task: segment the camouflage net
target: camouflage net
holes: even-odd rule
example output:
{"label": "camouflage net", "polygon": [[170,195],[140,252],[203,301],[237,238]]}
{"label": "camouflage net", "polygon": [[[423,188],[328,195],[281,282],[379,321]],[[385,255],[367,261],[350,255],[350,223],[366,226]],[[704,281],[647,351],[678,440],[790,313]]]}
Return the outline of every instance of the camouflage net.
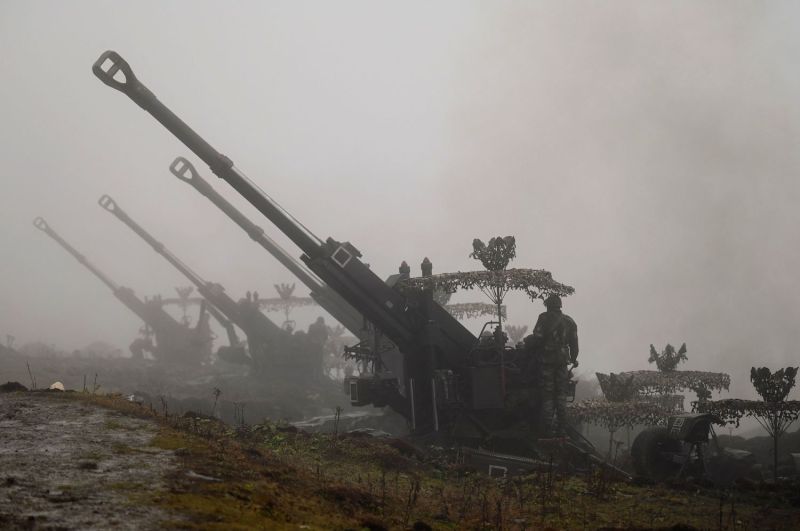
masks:
{"label": "camouflage net", "polygon": [[449,293],[453,293],[460,289],[498,290],[504,292],[512,290],[523,291],[532,299],[543,299],[550,295],[567,296],[575,292],[573,288],[553,280],[551,273],[545,270],[523,269],[513,269],[494,271],[489,270],[481,271],[445,273],[423,277],[416,277],[403,280],[398,283],[401,289],[432,290],[439,290]]}
{"label": "camouflage net", "polygon": [[636,425],[653,425],[664,424],[667,417],[676,411],[666,406],[658,400],[642,398],[635,400],[616,402],[600,398],[579,401],[567,405],[568,416],[575,421],[591,423],[605,428],[610,431],[614,431],[622,427],[632,427]]}
{"label": "camouflage net", "polygon": [[260,308],[268,312],[277,311],[281,311],[286,312],[298,307],[311,306],[316,305],[316,303],[311,297],[299,297],[292,296],[285,298],[259,298],[258,303]]}
{"label": "camouflage net", "polygon": [[[496,314],[497,310],[497,306],[487,303],[455,303],[451,304],[446,304],[444,307],[451,315],[457,319],[468,319]],[[502,317],[506,319],[506,307],[502,305]]]}
{"label": "camouflage net", "polygon": [[714,414],[727,423],[734,424],[738,427],[741,419],[745,417],[783,419],[790,423],[800,418],[800,401],[788,401],[768,402],[757,400],[731,399],[722,399],[724,400],[696,402],[693,409],[698,412]]}
{"label": "camouflage net", "polygon": [[166,297],[161,299],[162,304],[167,305],[173,304],[178,305],[195,305],[199,306],[205,299],[201,297],[185,297],[187,298],[179,297]]}
{"label": "camouflage net", "polygon": [[637,389],[634,385],[634,375],[627,375],[617,374],[613,373],[607,374],[601,373],[595,373],[604,396],[609,402],[619,402],[632,400],[636,398],[637,394]]}
{"label": "camouflage net", "polygon": [[730,378],[729,374],[701,371],[655,371],[641,370],[620,373],[620,377],[632,377],[632,385],[638,393],[649,396],[656,395],[672,394],[680,390],[712,390],[717,391],[728,390],[730,385]]}

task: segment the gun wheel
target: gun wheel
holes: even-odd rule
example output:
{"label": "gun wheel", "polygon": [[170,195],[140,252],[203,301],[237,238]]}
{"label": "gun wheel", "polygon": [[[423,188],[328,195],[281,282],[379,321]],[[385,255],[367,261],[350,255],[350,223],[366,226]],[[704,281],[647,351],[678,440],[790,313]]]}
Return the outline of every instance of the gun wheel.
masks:
{"label": "gun wheel", "polygon": [[669,456],[681,453],[681,442],[669,437],[667,429],[663,427],[653,427],[645,430],[636,437],[631,448],[631,454],[635,472],[639,476],[658,481],[662,481],[674,476],[680,471],[680,464],[671,459]]}

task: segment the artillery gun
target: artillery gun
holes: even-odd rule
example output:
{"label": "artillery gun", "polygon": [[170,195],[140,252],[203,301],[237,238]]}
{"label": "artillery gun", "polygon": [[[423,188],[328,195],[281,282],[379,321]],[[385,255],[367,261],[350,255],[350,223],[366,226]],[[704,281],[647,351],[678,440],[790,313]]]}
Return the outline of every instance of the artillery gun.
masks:
{"label": "artillery gun", "polygon": [[751,452],[722,447],[717,438],[713,425],[725,425],[721,418],[709,413],[681,413],[667,417],[665,426],[652,426],[639,433],[633,442],[631,449],[634,471],[638,477],[654,481],[673,481],[688,477],[708,479],[718,485],[729,486],[738,478],[754,475],[757,464],[756,458]]}
{"label": "artillery gun", "polygon": [[[302,251],[301,261],[317,276],[398,347],[404,358],[405,395],[400,394],[398,380],[365,374],[350,383],[351,401],[356,405],[390,406],[407,419],[417,440],[477,447],[490,452],[506,452],[537,457],[543,456],[542,447],[537,441],[535,410],[529,401],[511,399],[518,392],[536,391],[521,370],[526,361],[527,351],[507,348],[498,341],[481,341],[435,301],[431,290],[401,291],[395,287],[406,274],[392,275],[385,283],[361,259],[361,252],[349,242],[318,238],[234,166],[231,160],[216,150],[162,103],[137,79],[128,63],[114,51],[107,51],[93,64],[93,72],[103,83],[123,93],[150,114],[207,164],[214,174],[223,179],[266,217]],[[565,443],[578,452],[585,463],[596,455],[590,445],[573,431],[573,438]]]}
{"label": "artillery gun", "polygon": [[[117,284],[90,262],[51,228],[43,218],[37,217],[33,223],[35,227],[42,231],[54,240],[111,289],[115,297],[140,318],[154,333],[156,341],[153,354],[156,360],[188,365],[196,365],[210,357],[212,339],[209,334],[206,320],[202,311],[196,327],[192,329],[176,320],[164,310],[157,299],[145,302],[138,298],[131,289]],[[133,341],[137,348],[143,348],[140,340]]]}
{"label": "artillery gun", "polygon": [[393,345],[382,337],[362,314],[329,286],[304,264],[292,256],[265,233],[264,229],[253,222],[222,196],[202,177],[191,162],[183,157],[177,157],[170,165],[170,172],[180,180],[188,184],[208,199],[241,228],[257,243],[274,257],[300,280],[309,289],[311,297],[324,309],[356,337],[360,339],[358,344],[347,348],[352,352],[368,351],[371,357],[378,360],[378,373],[383,367],[389,372],[383,377],[402,376],[403,372],[402,356]]}
{"label": "artillery gun", "polygon": [[[230,322],[242,329],[246,333],[251,363],[255,373],[261,375],[276,374],[276,368],[282,369],[279,373],[284,373],[288,370],[297,369],[306,373],[313,369],[308,356],[315,347],[301,337],[294,336],[271,321],[259,310],[257,301],[245,300],[238,303],[225,293],[224,289],[220,284],[206,281],[175,256],[161,243],[135,221],[108,195],[104,195],[97,201],[100,206],[121,221],[138,235],[196,286],[200,294]],[[223,358],[229,354],[228,360],[241,359],[243,352],[223,351]]]}

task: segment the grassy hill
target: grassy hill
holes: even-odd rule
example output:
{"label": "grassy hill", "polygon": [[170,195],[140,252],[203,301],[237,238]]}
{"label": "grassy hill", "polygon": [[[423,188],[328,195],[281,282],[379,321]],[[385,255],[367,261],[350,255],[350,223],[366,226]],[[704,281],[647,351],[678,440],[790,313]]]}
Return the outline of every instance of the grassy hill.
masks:
{"label": "grassy hill", "polygon": [[196,416],[169,416],[113,396],[70,393],[74,397],[130,414],[154,419],[161,425],[152,445],[174,451],[179,460],[179,470],[171,475],[167,492],[131,492],[133,503],[154,504],[189,516],[164,525],[180,528],[215,529],[285,528],[292,529],[374,529],[533,529],[670,528],[678,524],[703,529],[763,528],[788,529],[800,527],[800,499],[796,490],[752,485],[725,492],[694,483],[677,486],[613,483],[599,469],[586,476],[569,476],[555,467],[523,477],[496,480],[472,472],[459,465],[456,453],[443,450],[421,453],[402,441],[344,434],[310,434],[285,424],[267,422],[255,425],[230,426],[213,419]]}

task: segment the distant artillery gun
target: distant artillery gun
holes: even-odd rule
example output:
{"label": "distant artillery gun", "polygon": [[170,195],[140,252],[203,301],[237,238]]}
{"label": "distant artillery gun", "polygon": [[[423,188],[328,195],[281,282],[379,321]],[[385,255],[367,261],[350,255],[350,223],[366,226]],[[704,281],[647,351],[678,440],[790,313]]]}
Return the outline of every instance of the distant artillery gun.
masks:
{"label": "distant artillery gun", "polygon": [[[531,412],[529,406],[507,403],[508,391],[517,386],[528,390],[532,385],[494,356],[476,356],[476,349],[497,351],[499,344],[486,345],[434,300],[431,289],[400,289],[400,283],[409,275],[396,274],[383,281],[361,259],[361,252],[350,243],[327,238],[324,242],[295,219],[236,168],[231,160],[217,151],[156,98],[136,77],[128,64],[117,53],[109,51],[102,54],[93,66],[93,72],[105,84],[125,94],[164,126],[266,217],[303,252],[301,259],[306,266],[371,324],[375,332],[389,339],[402,354],[405,366],[403,395],[397,379],[376,374],[360,376],[350,382],[351,403],[358,405],[389,406],[409,420],[414,436],[425,441],[467,445],[497,452],[510,448],[538,457],[545,455],[528,426]],[[530,288],[529,295],[538,297],[552,293],[564,295],[572,293],[573,289],[554,281],[548,272],[527,270],[507,277],[514,282],[523,282]],[[575,449],[585,462],[595,456],[595,450],[576,434],[563,444]]]}
{"label": "distant artillery gun", "polygon": [[[247,337],[248,349],[253,367],[257,374],[279,374],[278,367],[284,370],[297,368],[303,370],[308,368],[305,353],[309,346],[267,318],[253,301],[242,301],[238,303],[225,293],[224,288],[219,284],[206,281],[180,260],[136,222],[108,195],[103,195],[98,201],[99,205],[125,224],[194,284],[200,294],[228,320],[243,330]],[[235,359],[243,358],[242,352],[234,352],[243,348],[236,344],[230,352],[223,352],[223,357],[227,354]]]}
{"label": "distant artillery gun", "polygon": [[574,418],[606,427],[613,439],[613,432],[622,427],[649,426],[632,441],[631,452],[634,469],[638,476],[661,480],[690,475],[706,474],[718,481],[725,481],[724,467],[732,464],[733,455],[717,446],[712,424],[721,424],[719,416],[709,414],[701,409],[701,413],[684,413],[683,396],[675,393],[684,389],[696,390],[699,404],[705,402],[713,391],[728,390],[731,377],[724,373],[676,370],[678,364],[687,359],[685,342],[679,350],[669,345],[659,354],[651,344],[649,362],[656,362],[660,371],[630,371],[617,374],[597,374],[605,400],[592,399],[571,405],[571,413]]}
{"label": "distant artillery gun", "polygon": [[228,339],[228,345],[220,346],[217,351],[217,358],[234,363],[248,363],[246,349],[242,342],[239,338],[234,325],[229,319],[212,305],[207,303],[206,299],[199,297],[191,297],[190,295],[194,288],[190,287],[176,288],[179,294],[179,298],[164,298],[160,299],[161,305],[169,305],[174,304],[181,307],[184,315],[183,319],[185,323],[188,318],[188,307],[192,305],[196,305],[200,307],[200,314],[206,311],[214,318],[225,331]]}
{"label": "distant artillery gun", "polygon": [[211,340],[207,327],[207,323],[200,319],[196,327],[192,329],[176,320],[163,309],[158,301],[143,301],[137,297],[131,289],[117,284],[91,263],[51,228],[42,217],[37,217],[34,221],[34,226],[49,236],[112,290],[115,297],[140,318],[155,336],[155,346],[148,341],[135,340],[131,351],[139,349],[152,349],[153,355],[158,361],[189,365],[198,365],[211,355]]}
{"label": "distant artillery gun", "polygon": [[657,397],[637,395],[633,375],[612,375],[598,375],[607,398],[585,400],[568,405],[569,413],[573,419],[605,427],[609,432],[609,457],[612,453],[613,433],[620,428],[640,425],[649,426],[635,438],[631,447],[631,458],[637,476],[656,481],[661,481],[691,476],[706,476],[719,483],[728,483],[743,470],[736,464],[744,461],[748,456],[726,451],[718,446],[712,424],[722,424],[717,416],[704,413],[686,413],[678,409],[678,403],[665,401]]}
{"label": "distant artillery gun", "polygon": [[[238,338],[235,327],[232,322],[212,306],[208,306],[209,313],[213,316],[226,331],[229,339],[230,347],[221,347],[226,350],[223,355],[224,361],[235,357],[240,362],[249,363],[246,352],[232,353],[229,349],[242,345]],[[292,297],[289,302],[279,297],[275,298],[259,298],[256,291],[256,298],[259,308],[268,311],[284,311],[296,307],[316,304],[311,298],[297,297]],[[163,305],[177,305],[183,310],[184,321],[188,321],[188,306],[201,306],[206,304],[206,300],[202,297],[191,297],[191,293],[195,290],[193,286],[175,288],[178,293],[178,297],[160,299]],[[254,300],[248,291],[248,296],[245,300],[252,304]],[[288,317],[281,328],[286,328]],[[238,303],[243,304],[242,299]]]}

